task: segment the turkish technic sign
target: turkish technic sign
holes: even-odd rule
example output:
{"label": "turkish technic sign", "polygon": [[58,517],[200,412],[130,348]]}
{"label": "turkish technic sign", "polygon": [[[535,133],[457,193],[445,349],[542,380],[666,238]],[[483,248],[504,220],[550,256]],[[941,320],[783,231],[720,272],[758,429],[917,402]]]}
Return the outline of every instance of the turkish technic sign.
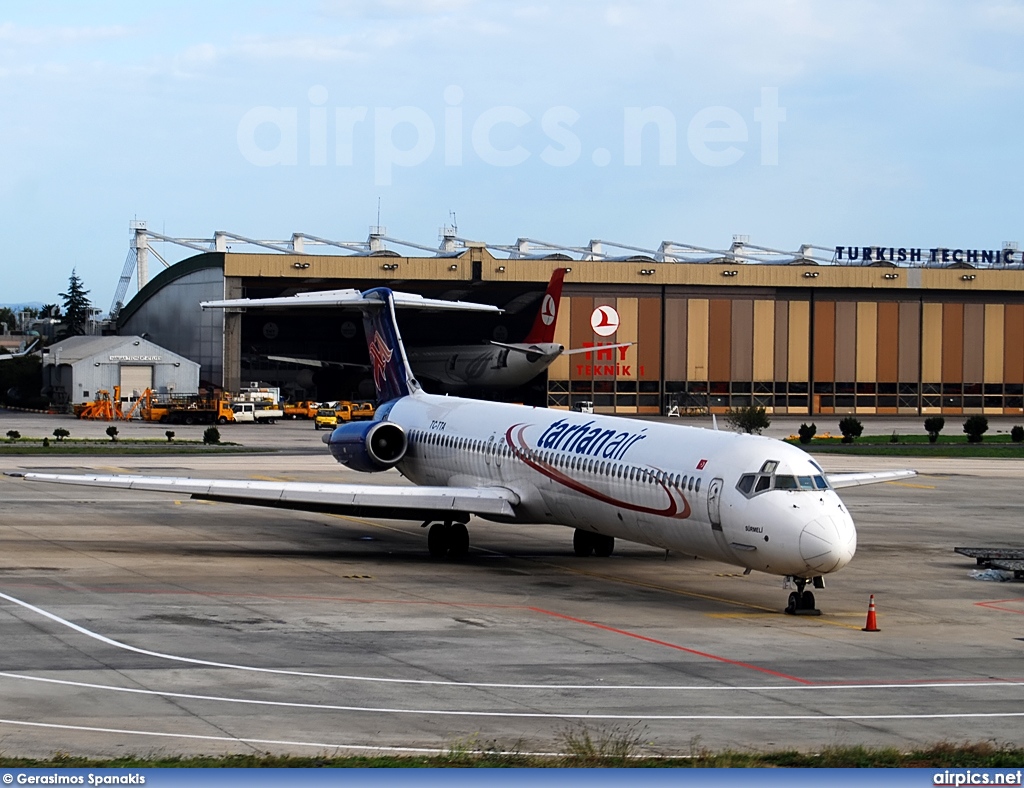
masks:
{"label": "turkish technic sign", "polygon": [[962,263],[972,265],[1005,265],[1024,262],[1020,252],[1014,249],[990,250],[934,248],[929,249],[898,247],[871,247],[835,246],[835,258],[837,262],[854,262],[871,263],[876,262],[899,263],[903,262],[918,263]]}

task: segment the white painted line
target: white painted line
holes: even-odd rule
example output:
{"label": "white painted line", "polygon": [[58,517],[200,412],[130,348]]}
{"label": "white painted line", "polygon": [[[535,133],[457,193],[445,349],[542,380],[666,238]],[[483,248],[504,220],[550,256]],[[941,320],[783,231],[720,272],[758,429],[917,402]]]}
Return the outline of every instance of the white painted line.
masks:
{"label": "white painted line", "polygon": [[99,634],[22,600],[0,592],[0,597],[86,636],[117,648],[144,655],[167,660],[210,667],[269,674],[360,682],[475,688],[572,690],[684,691],[728,692],[733,691],[775,691],[871,689],[929,689],[995,687],[1003,688],[1024,686],[1024,681],[993,681],[937,682],[907,684],[891,683],[847,684],[729,685],[624,685],[503,683],[376,677],[287,670],[218,662],[148,650],[126,644]]}
{"label": "white painted line", "polygon": [[329,749],[362,750],[384,752],[406,752],[435,754],[446,752],[442,749],[361,745],[262,739],[149,731],[35,722],[16,720],[0,719],[0,724],[7,725],[78,731],[188,739],[210,741],[221,741],[237,743],[271,745],[305,746]]}
{"label": "white painted line", "polygon": [[193,700],[277,707],[384,714],[465,717],[551,719],[568,720],[729,721],[833,720],[838,721],[982,718],[1003,718],[1024,717],[1024,712],[1014,712],[902,714],[845,715],[825,714],[790,715],[671,715],[638,713],[628,714],[570,713],[415,709],[405,709],[261,700],[131,688],[5,673],[0,672],[2,677],[115,692]]}

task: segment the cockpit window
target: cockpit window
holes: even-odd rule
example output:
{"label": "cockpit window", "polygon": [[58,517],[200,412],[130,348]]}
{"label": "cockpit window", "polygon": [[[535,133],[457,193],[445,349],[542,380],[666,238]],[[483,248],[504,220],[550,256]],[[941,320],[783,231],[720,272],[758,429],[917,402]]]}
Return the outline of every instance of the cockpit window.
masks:
{"label": "cockpit window", "polygon": [[765,462],[757,474],[743,474],[737,482],[737,489],[748,498],[768,490],[799,491],[808,491],[825,490],[829,489],[828,481],[824,474],[812,475],[804,475],[776,474],[779,462],[770,460]]}

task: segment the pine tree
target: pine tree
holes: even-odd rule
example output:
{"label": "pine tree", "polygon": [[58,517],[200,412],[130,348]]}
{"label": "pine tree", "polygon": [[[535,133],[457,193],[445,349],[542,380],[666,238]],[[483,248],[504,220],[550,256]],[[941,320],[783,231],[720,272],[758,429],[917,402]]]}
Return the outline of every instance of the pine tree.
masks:
{"label": "pine tree", "polygon": [[90,291],[84,289],[82,282],[74,268],[69,280],[68,292],[59,294],[64,301],[64,317],[65,331],[67,335],[83,335],[90,315],[92,306],[87,296]]}

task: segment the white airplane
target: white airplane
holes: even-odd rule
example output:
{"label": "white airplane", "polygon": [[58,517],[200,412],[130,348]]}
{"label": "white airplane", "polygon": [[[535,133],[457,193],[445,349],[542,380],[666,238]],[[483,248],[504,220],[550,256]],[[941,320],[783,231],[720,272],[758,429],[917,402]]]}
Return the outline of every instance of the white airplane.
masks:
{"label": "white airplane", "polygon": [[0,354],[0,362],[11,360],[17,358],[25,357],[33,353],[41,339],[37,338],[21,352]]}
{"label": "white airplane", "polygon": [[[494,341],[484,344],[406,348],[406,354],[417,378],[437,382],[445,392],[453,393],[473,389],[508,389],[523,385],[548,368],[555,359],[564,354],[589,353],[628,346],[633,343],[619,343],[587,348],[568,349],[554,341],[554,336],[564,278],[568,269],[558,268],[553,271],[530,332],[521,343],[506,343]],[[348,367],[365,365],[272,355],[268,359],[314,367]],[[324,294],[309,293],[314,296]]]}
{"label": "white airplane", "polygon": [[914,470],[827,475],[808,454],[789,444],[759,436],[427,394],[412,375],[395,318],[396,305],[433,309],[495,310],[485,305],[436,300],[378,289],[260,300],[242,299],[203,303],[204,308],[314,303],[356,307],[363,312],[374,379],[382,402],[373,421],[343,424],[323,439],[336,461],[356,471],[379,472],[395,468],[414,485],[337,484],[133,476],[16,473],[27,480],[191,494],[196,499],[424,522],[431,556],[460,558],[470,550],[467,524],[473,516],[501,523],[549,523],[574,528],[573,547],[576,555],[611,555],[616,537],[792,579],[798,589],[790,594],[787,613],[818,614],[808,583],[823,588],[823,576],[844,567],[854,556],[857,539],[853,520],[834,489],[912,476]]}

